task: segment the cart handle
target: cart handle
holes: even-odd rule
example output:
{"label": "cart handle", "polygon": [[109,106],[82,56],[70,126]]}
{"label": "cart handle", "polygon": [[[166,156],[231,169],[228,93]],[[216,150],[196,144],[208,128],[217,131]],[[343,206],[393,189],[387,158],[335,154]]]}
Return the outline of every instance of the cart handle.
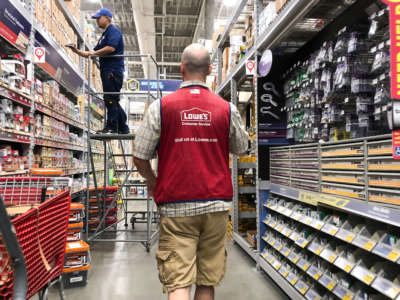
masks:
{"label": "cart handle", "polygon": [[1,234],[13,263],[14,274],[13,300],[25,300],[26,298],[28,286],[27,273],[25,261],[23,254],[20,247],[16,236],[12,229],[12,225],[6,210],[2,197],[0,195],[0,228]]}

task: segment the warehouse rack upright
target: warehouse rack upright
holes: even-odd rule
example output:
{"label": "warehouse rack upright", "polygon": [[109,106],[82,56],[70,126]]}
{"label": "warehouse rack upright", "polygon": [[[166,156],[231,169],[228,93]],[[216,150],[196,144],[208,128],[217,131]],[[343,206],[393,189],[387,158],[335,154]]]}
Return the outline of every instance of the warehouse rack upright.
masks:
{"label": "warehouse rack upright", "polygon": [[[242,1],[237,3],[231,18],[218,38],[211,60],[217,64],[216,93],[236,104],[239,91],[252,91],[257,102],[247,102],[255,107],[257,121],[254,152],[257,162],[244,162],[234,157],[232,164],[232,177],[235,190],[233,211],[234,241],[254,259],[258,268],[264,271],[293,299],[319,299],[325,296],[347,299],[365,299],[365,295],[400,299],[397,275],[386,271],[386,267],[394,272],[398,269],[400,251],[393,233],[398,232],[399,220],[398,166],[393,162],[391,137],[385,134],[336,142],[329,142],[291,146],[263,135],[269,130],[267,124],[261,120],[266,104],[259,98],[265,92],[263,85],[265,77],[246,75],[246,61],[253,60],[258,70],[261,55],[269,48],[276,55],[269,80],[285,78],[283,72],[307,60],[311,53],[318,50],[326,37],[339,34],[361,14],[371,13],[370,20],[380,20],[388,16],[386,8],[382,1],[302,0],[278,0],[269,4],[276,15],[266,24],[260,25],[261,17],[262,1]],[[254,23],[254,43],[227,73],[223,72],[224,51],[229,45],[230,32],[234,30],[240,16],[244,17],[250,13],[244,8],[251,6]],[[242,218],[248,218],[249,214],[240,212],[239,194],[256,192],[257,251],[241,234],[237,225]],[[242,168],[256,168],[256,188],[239,186]],[[343,251],[343,240],[356,255],[354,262],[347,258]],[[383,43],[370,50],[372,54],[387,47],[388,43]],[[319,244],[321,238],[333,239],[329,245]],[[388,82],[386,73],[376,80],[380,83]],[[328,217],[324,220],[314,219],[319,213]],[[297,102],[289,112],[299,109]],[[345,222],[333,225],[339,219]],[[280,70],[274,71],[274,63]],[[284,104],[280,109],[286,113]],[[241,23],[235,28],[243,28]],[[380,232],[376,228],[386,228]],[[283,62],[278,57],[285,57]]]}
{"label": "warehouse rack upright", "polygon": [[[133,242],[142,243],[148,253],[158,234],[158,215],[155,211],[155,204],[153,199],[149,197],[147,193],[140,197],[129,197],[129,191],[131,187],[143,188],[146,184],[138,183],[130,183],[130,176],[137,171],[133,163],[132,147],[135,135],[133,134],[96,134],[90,127],[90,115],[88,115],[87,123],[88,125],[88,147],[89,151],[88,160],[88,173],[93,173],[93,178],[94,188],[90,188],[91,185],[89,175],[87,179],[86,220],[85,228],[88,242]],[[124,57],[124,59],[141,59],[148,71],[152,67],[156,69],[156,79],[152,80],[149,78],[144,80],[147,84],[147,90],[143,91],[124,91],[119,93],[105,92],[93,92],[90,86],[91,63],[89,63],[88,72],[89,76],[87,93],[88,97],[88,109],[90,108],[92,99],[102,95],[131,95],[128,98],[128,109],[131,101],[145,102],[149,104],[153,101],[161,97],[159,78],[159,65],[151,55],[140,54],[136,55],[116,55],[112,57]],[[93,159],[92,144],[93,140],[102,141],[104,150],[104,175],[103,186],[98,186],[98,179],[95,172],[96,166]],[[128,225],[128,215],[132,215],[131,221],[136,222],[138,213],[141,217],[141,221],[146,223],[145,238],[138,236],[127,236],[128,233],[133,233],[133,227],[132,230],[127,229]],[[121,174],[117,180],[119,187],[108,187],[111,166],[116,174]],[[91,214],[90,203],[95,203],[97,209],[93,227],[89,226],[91,221],[89,218]],[[132,209],[128,204],[131,202],[133,206],[144,201],[146,202],[146,210]],[[120,233],[126,233],[123,237],[108,238],[103,235],[111,231],[117,235]],[[121,165],[116,163],[116,157],[122,157],[123,161],[122,166],[124,169],[118,169],[118,165]],[[121,216],[118,216],[117,204],[121,200],[123,212]],[[111,141],[116,141],[122,153],[117,153]],[[131,148],[129,152],[123,141],[131,141]],[[118,224],[124,222],[125,229],[118,228]],[[152,90],[151,82],[155,82],[156,88]],[[89,60],[97,58],[92,55]],[[131,115],[128,111],[128,122]],[[106,118],[104,118],[104,126],[106,123]],[[154,224],[157,228],[152,228]]]}

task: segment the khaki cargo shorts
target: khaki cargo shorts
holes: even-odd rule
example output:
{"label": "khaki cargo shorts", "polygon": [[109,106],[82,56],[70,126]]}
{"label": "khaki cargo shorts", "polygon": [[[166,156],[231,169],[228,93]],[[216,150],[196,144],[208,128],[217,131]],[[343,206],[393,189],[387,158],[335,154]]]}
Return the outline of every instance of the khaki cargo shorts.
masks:
{"label": "khaki cargo shorts", "polygon": [[189,287],[193,284],[201,286],[215,286],[219,284],[223,278],[226,270],[226,246],[228,215],[228,211],[224,212],[219,212],[189,217],[179,217],[173,218],[165,217],[161,217],[160,228],[159,249],[156,255],[160,280],[163,285],[164,293],[169,293],[179,288]]}

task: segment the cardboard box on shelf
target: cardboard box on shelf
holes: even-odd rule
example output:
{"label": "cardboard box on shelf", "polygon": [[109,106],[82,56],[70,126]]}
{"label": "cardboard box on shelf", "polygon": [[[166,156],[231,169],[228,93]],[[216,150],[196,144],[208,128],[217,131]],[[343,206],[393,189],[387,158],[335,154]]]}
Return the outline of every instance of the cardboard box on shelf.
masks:
{"label": "cardboard box on shelf", "polygon": [[276,12],[278,13],[287,1],[288,0],[275,0],[275,2]]}
{"label": "cardboard box on shelf", "polygon": [[255,230],[248,230],[247,233],[247,240],[251,247],[256,248],[257,246],[256,237],[257,231]]}
{"label": "cardboard box on shelf", "polygon": [[223,67],[226,68],[229,66],[229,62],[230,48],[228,47],[224,49],[223,54],[222,61],[223,59]]}
{"label": "cardboard box on shelf", "polygon": [[212,44],[214,49],[216,47],[217,43],[218,42],[220,37],[223,32],[225,27],[222,24],[218,29],[213,35]]}

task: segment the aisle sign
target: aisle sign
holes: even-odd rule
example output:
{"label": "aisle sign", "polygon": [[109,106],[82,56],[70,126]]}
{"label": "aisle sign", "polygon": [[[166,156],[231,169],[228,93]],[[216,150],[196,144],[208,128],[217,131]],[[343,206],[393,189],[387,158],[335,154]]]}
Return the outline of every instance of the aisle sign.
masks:
{"label": "aisle sign", "polygon": [[391,98],[400,100],[400,0],[380,0],[389,6],[390,12],[390,29],[391,51]]}
{"label": "aisle sign", "polygon": [[46,58],[46,55],[45,48],[41,47],[35,47],[34,50],[34,63],[45,63],[46,61],[45,56]]}
{"label": "aisle sign", "polygon": [[247,60],[246,63],[246,75],[256,75],[256,73],[255,62],[252,60]]}
{"label": "aisle sign", "polygon": [[0,35],[21,50],[26,52],[29,42],[29,37],[31,32],[32,26],[25,15],[21,12],[8,0],[0,0]]}

